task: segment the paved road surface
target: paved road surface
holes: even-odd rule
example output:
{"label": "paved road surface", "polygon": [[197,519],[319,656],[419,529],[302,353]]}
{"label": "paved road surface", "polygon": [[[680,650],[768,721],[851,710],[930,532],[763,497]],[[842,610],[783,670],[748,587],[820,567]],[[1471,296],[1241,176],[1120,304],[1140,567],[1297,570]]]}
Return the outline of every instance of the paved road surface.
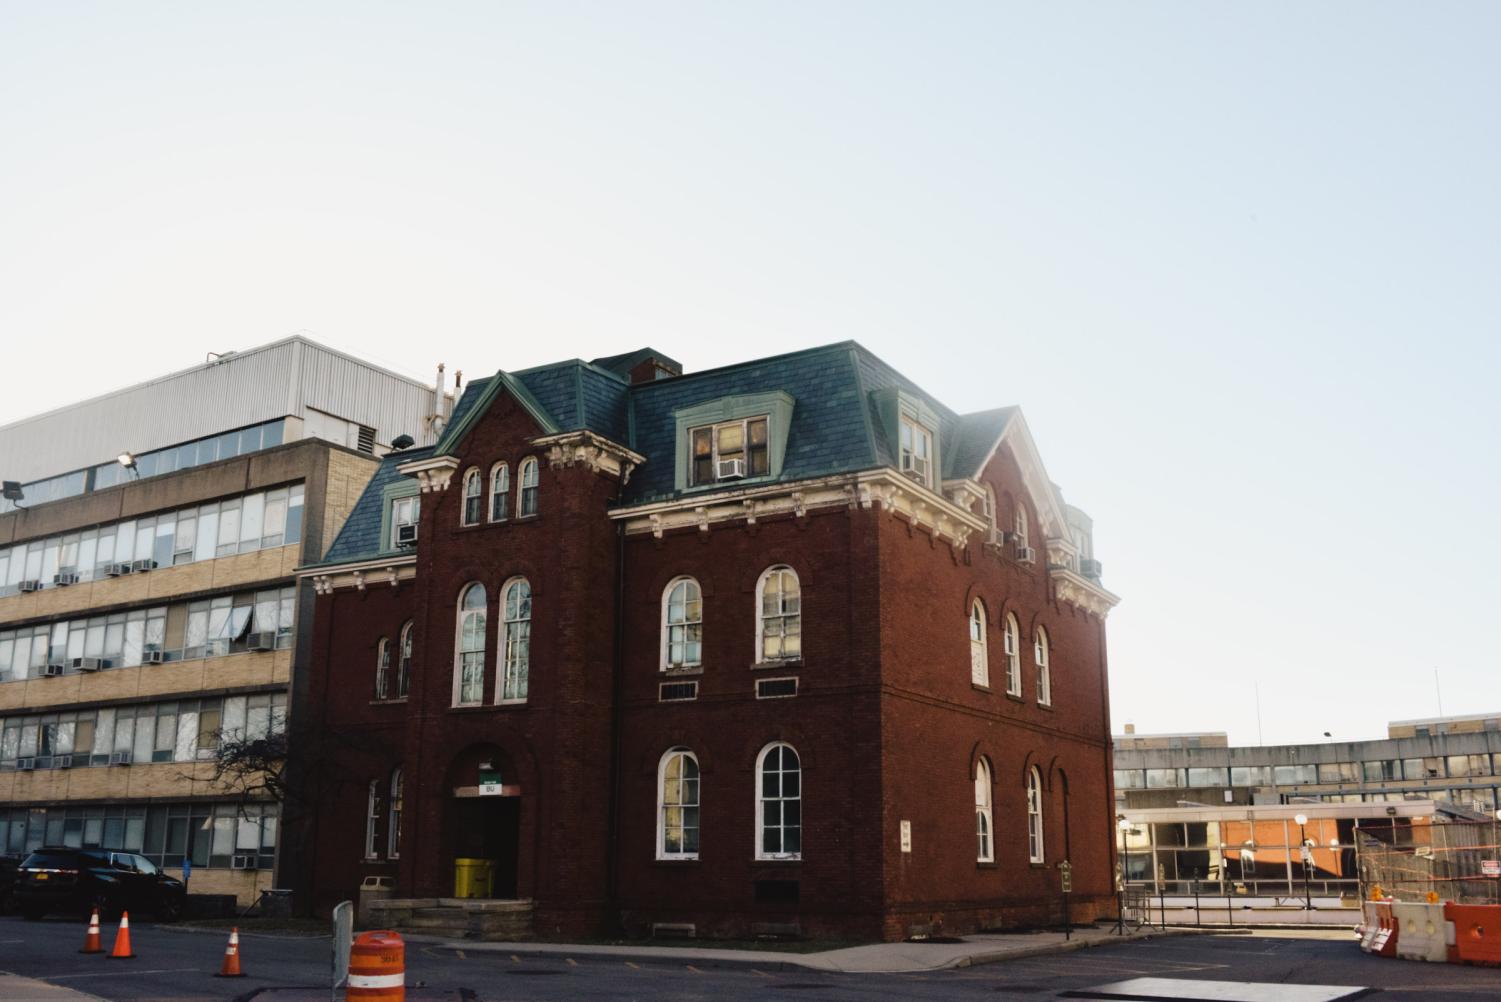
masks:
{"label": "paved road surface", "polygon": [[[425,987],[408,993],[413,1002],[531,1002],[535,1000],[667,1000],[671,1002],[747,1002],[774,999],[826,1002],[898,1002],[911,999],[1015,1000],[1052,998],[1059,991],[1140,976],[1291,983],[1369,985],[1397,997],[1467,1001],[1501,1000],[1501,970],[1383,960],[1360,953],[1349,936],[1330,939],[1265,933],[1252,936],[1211,936],[1162,939],[921,975],[847,975],[734,967],[717,969],[690,963],[646,963],[584,958],[535,958],[408,944],[408,979]],[[78,989],[110,1000],[233,999],[260,1002],[299,1002],[328,999],[329,941],[242,936],[243,965],[248,977],[235,981],[215,979],[224,948],[224,935],[167,929],[143,922],[132,926],[136,961],[115,961],[77,955],[83,928],[76,922],[0,919],[0,969]]]}

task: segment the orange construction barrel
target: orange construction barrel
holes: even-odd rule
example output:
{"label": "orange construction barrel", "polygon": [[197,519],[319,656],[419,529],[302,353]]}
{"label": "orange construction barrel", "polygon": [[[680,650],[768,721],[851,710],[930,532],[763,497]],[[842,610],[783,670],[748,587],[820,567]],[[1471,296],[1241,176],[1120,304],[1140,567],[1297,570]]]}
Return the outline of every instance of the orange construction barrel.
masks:
{"label": "orange construction barrel", "polygon": [[369,1002],[405,1002],[404,941],[395,931],[384,930],[362,933],[355,937],[351,946],[346,998],[351,1002],[362,1000]]}

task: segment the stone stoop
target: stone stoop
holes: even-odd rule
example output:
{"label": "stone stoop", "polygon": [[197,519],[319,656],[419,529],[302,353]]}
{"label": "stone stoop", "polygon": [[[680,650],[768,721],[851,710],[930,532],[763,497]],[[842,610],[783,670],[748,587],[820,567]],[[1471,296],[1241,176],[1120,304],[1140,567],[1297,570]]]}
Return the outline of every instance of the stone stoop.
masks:
{"label": "stone stoop", "polygon": [[529,900],[467,899],[440,898],[399,899],[394,898],[369,902],[370,919],[375,926],[401,931],[483,941],[518,941],[533,939],[533,903]]}

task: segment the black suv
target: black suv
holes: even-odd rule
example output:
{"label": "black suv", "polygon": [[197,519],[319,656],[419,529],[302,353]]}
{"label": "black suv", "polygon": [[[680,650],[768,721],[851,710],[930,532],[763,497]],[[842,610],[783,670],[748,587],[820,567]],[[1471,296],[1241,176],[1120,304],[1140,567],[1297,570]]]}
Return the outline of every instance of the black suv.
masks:
{"label": "black suv", "polygon": [[132,853],[61,847],[42,847],[22,861],[14,891],[15,905],[27,919],[37,920],[49,912],[87,912],[94,907],[111,914],[124,910],[149,912],[165,922],[175,919],[181,912],[185,896],[185,884],[165,874],[146,858]]}

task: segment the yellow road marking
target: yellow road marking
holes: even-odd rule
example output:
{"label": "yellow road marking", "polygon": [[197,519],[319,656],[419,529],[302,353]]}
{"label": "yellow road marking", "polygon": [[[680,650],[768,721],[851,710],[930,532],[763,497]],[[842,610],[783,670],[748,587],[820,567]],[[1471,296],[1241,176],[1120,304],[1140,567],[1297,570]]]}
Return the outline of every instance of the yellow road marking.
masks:
{"label": "yellow road marking", "polygon": [[466,959],[466,953],[462,950],[455,950],[454,952],[455,956],[459,959]]}
{"label": "yellow road marking", "polygon": [[699,974],[703,973],[700,970],[692,965],[685,965],[688,970]]}
{"label": "yellow road marking", "polygon": [[632,962],[626,961],[625,965],[632,969],[640,970],[639,965]]}
{"label": "yellow road marking", "polygon": [[571,958],[565,958],[568,965],[573,966],[577,966],[577,962]]}
{"label": "yellow road marking", "polygon": [[512,961],[516,963],[520,963],[521,959],[518,955],[512,954],[511,957]]}

